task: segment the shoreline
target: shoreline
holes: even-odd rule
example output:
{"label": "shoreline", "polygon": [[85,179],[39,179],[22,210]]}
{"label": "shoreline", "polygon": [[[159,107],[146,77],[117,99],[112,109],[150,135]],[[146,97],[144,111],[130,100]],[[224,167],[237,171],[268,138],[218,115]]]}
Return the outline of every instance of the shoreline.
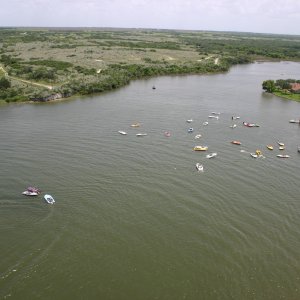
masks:
{"label": "shoreline", "polygon": [[[11,104],[22,104],[20,103],[29,104],[55,103],[69,100],[73,100],[76,98],[90,96],[99,95],[121,88],[125,87],[130,84],[131,80],[142,80],[161,77],[164,76],[175,76],[206,75],[213,75],[225,73],[229,71],[233,66],[240,66],[245,64],[235,64],[229,66],[227,70],[223,71],[210,72],[200,73],[190,72],[192,73],[176,73],[178,74],[171,73],[167,73],[158,75],[150,76],[140,76],[142,77],[132,79],[127,83],[118,87],[101,91],[102,92],[98,92],[87,94],[77,94],[75,93],[68,96],[64,96],[60,93],[51,94],[47,96],[34,100],[30,99],[23,101],[7,101],[0,98],[0,105]],[[300,61],[294,60],[277,60],[269,59],[263,58],[265,59],[258,59],[246,64],[261,63],[275,62],[287,62],[300,63]],[[298,99],[292,98],[287,95],[283,95],[279,93],[270,93],[277,97],[298,102],[300,102],[300,97],[298,101]],[[47,98],[51,98],[48,101]]]}

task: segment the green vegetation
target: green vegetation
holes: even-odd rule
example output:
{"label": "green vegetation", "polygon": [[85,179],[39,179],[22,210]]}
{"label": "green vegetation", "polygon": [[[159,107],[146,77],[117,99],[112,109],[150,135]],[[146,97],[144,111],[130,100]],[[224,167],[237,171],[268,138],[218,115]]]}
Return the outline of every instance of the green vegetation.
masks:
{"label": "green vegetation", "polygon": [[0,80],[0,90],[5,90],[11,87],[11,84],[9,80],[4,77],[1,77]]}
{"label": "green vegetation", "polygon": [[[223,32],[155,30],[98,29],[88,30],[45,29],[3,28],[0,31],[0,77],[4,79],[0,93],[0,99],[7,102],[16,101],[24,101],[32,99],[42,100],[69,96],[75,94],[87,94],[96,93],[118,88],[127,84],[134,79],[171,74],[201,74],[225,72],[234,64],[250,63],[256,60],[275,60],[275,59],[300,61],[300,36],[292,36]],[[267,83],[267,89],[274,92],[278,89],[272,87],[272,83]]]}
{"label": "green vegetation", "polygon": [[[262,83],[262,87],[266,92],[271,93],[280,97],[300,102],[300,80],[290,79],[279,79],[275,81],[273,80],[267,80]],[[299,84],[299,86],[296,85]]]}

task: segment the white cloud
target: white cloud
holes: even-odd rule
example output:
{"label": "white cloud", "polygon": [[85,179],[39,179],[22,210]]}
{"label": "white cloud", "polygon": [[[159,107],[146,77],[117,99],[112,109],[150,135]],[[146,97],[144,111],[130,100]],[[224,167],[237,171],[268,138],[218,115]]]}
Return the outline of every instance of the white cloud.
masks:
{"label": "white cloud", "polygon": [[283,33],[300,34],[300,0],[294,0],[126,0],[26,0],[9,0],[1,4],[0,17],[0,26],[82,26],[139,27],[193,29],[206,30],[224,30]]}

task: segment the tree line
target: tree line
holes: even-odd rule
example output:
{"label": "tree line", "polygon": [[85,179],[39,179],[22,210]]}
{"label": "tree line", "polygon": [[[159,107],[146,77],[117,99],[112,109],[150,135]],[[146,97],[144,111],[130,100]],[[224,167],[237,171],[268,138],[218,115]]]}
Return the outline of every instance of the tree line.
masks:
{"label": "tree line", "polygon": [[291,84],[294,83],[300,83],[300,80],[292,79],[279,79],[277,80],[269,80],[263,81],[262,86],[263,90],[264,90],[267,92],[272,93],[276,91],[277,90],[287,90],[290,92],[295,93],[299,93],[299,92],[291,90]]}

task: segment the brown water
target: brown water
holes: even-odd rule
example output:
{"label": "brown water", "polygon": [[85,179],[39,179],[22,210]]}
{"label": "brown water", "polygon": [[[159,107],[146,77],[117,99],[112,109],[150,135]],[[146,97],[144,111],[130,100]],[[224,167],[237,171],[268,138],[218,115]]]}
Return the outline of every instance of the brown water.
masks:
{"label": "brown water", "polygon": [[[288,121],[300,117],[300,103],[285,100],[262,93],[261,84],[265,79],[299,78],[299,63],[257,63],[233,68],[229,73],[209,76],[185,76],[163,77],[137,81],[115,92],[57,103],[9,105],[0,107],[0,252],[0,299],[243,299],[300,299],[299,285],[300,281],[300,202],[299,198],[300,158],[296,148],[300,143],[300,127]],[[38,186],[44,193],[35,199],[22,196],[21,192],[29,185]],[[192,151],[195,145],[208,145],[209,152],[217,152],[219,156],[210,160],[202,153]],[[278,141],[284,142],[289,159],[279,159]],[[47,205],[41,196],[46,193],[52,194],[56,201],[55,206]],[[261,149],[265,158],[253,159],[249,153]],[[235,129],[230,128],[232,115],[240,116]],[[261,124],[259,128],[245,128],[243,121]],[[212,111],[221,112],[219,120],[208,118]],[[204,173],[197,172],[195,166],[198,161],[204,165]],[[130,123],[141,122],[141,128],[131,128]],[[242,146],[231,145],[231,140],[241,140]],[[138,132],[148,133],[146,137],[135,137]],[[274,151],[267,150],[266,144],[273,144]],[[189,126],[194,128],[194,134],[186,133]],[[119,135],[118,130],[128,131],[126,136]],[[171,131],[171,137],[164,137],[164,131]],[[198,133],[203,135],[198,141],[193,138]],[[185,121],[191,118],[195,120],[190,125]],[[202,125],[204,121],[210,122],[206,127]]]}

